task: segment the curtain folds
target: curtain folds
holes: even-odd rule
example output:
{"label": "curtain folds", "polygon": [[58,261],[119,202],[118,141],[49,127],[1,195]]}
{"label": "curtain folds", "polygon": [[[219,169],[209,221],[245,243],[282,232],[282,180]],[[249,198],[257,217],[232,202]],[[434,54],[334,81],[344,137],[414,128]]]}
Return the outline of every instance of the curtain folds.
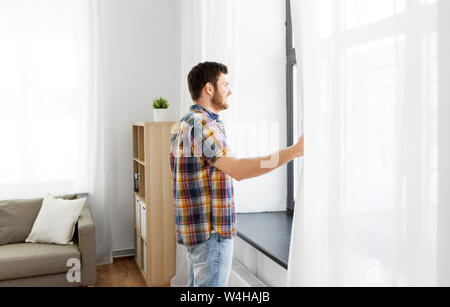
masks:
{"label": "curtain folds", "polygon": [[71,193],[89,193],[88,204],[92,208],[96,229],[97,259],[99,263],[110,263],[112,259],[109,219],[109,204],[113,201],[108,171],[115,165],[108,159],[105,133],[112,125],[107,114],[108,107],[103,97],[103,84],[102,43],[99,6],[98,0],[32,0],[14,1],[0,0],[0,138],[2,142],[0,153],[0,199],[43,197],[47,192],[56,195]]}
{"label": "curtain folds", "polygon": [[450,97],[449,88],[450,61],[448,16],[450,12],[449,1],[402,0],[388,1],[360,0],[291,0],[299,70],[298,79],[303,89],[302,99],[305,140],[304,171],[298,189],[300,195],[294,217],[288,275],[288,284],[294,286],[424,286],[449,285],[449,213],[450,194],[449,154],[450,138],[448,101]]}

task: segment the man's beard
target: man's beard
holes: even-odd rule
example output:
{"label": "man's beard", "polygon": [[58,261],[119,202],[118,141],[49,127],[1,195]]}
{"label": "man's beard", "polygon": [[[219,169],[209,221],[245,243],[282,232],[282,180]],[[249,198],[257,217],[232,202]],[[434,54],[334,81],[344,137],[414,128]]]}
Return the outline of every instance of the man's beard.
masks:
{"label": "man's beard", "polygon": [[212,98],[212,103],[215,108],[219,110],[225,110],[229,108],[229,106],[224,97],[221,97],[217,92]]}

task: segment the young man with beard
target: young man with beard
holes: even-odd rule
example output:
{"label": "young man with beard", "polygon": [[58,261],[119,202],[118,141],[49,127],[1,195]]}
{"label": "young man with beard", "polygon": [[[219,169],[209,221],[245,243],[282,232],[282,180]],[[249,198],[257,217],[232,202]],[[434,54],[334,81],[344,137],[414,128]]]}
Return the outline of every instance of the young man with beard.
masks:
{"label": "young man with beard", "polygon": [[232,156],[226,141],[225,130],[222,122],[219,118],[219,112],[229,108],[228,97],[232,94],[227,77],[228,70],[225,65],[213,62],[203,62],[194,67],[188,75],[189,90],[194,103],[187,114],[172,128],[170,157],[173,183],[173,195],[175,202],[175,218],[177,242],[186,246],[188,260],[189,286],[227,286],[231,268],[233,252],[233,238],[237,234],[233,190],[233,178],[238,181],[263,175],[303,155],[303,137],[294,145],[269,156],[249,159],[239,159]]}

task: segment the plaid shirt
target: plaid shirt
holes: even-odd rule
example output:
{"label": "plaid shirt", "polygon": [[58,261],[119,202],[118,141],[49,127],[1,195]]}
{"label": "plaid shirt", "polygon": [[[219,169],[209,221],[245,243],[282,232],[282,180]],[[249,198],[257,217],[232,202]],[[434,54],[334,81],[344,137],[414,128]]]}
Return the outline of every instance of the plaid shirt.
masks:
{"label": "plaid shirt", "polygon": [[170,157],[173,185],[173,195],[175,203],[175,218],[177,242],[189,246],[195,245],[208,240],[213,230],[225,238],[236,236],[236,220],[234,202],[233,182],[231,177],[213,166],[218,159],[227,155],[228,151],[223,123],[219,120],[218,115],[209,111],[198,105],[192,105],[189,112],[172,128],[171,141],[171,152]]}

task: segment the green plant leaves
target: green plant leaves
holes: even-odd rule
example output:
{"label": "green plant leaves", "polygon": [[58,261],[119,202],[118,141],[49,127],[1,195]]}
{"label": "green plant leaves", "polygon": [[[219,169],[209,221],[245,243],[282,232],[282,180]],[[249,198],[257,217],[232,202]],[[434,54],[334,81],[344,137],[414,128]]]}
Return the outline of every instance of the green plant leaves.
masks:
{"label": "green plant leaves", "polygon": [[154,99],[153,102],[153,108],[156,109],[168,109],[169,105],[168,101],[165,99],[161,97],[160,98]]}

